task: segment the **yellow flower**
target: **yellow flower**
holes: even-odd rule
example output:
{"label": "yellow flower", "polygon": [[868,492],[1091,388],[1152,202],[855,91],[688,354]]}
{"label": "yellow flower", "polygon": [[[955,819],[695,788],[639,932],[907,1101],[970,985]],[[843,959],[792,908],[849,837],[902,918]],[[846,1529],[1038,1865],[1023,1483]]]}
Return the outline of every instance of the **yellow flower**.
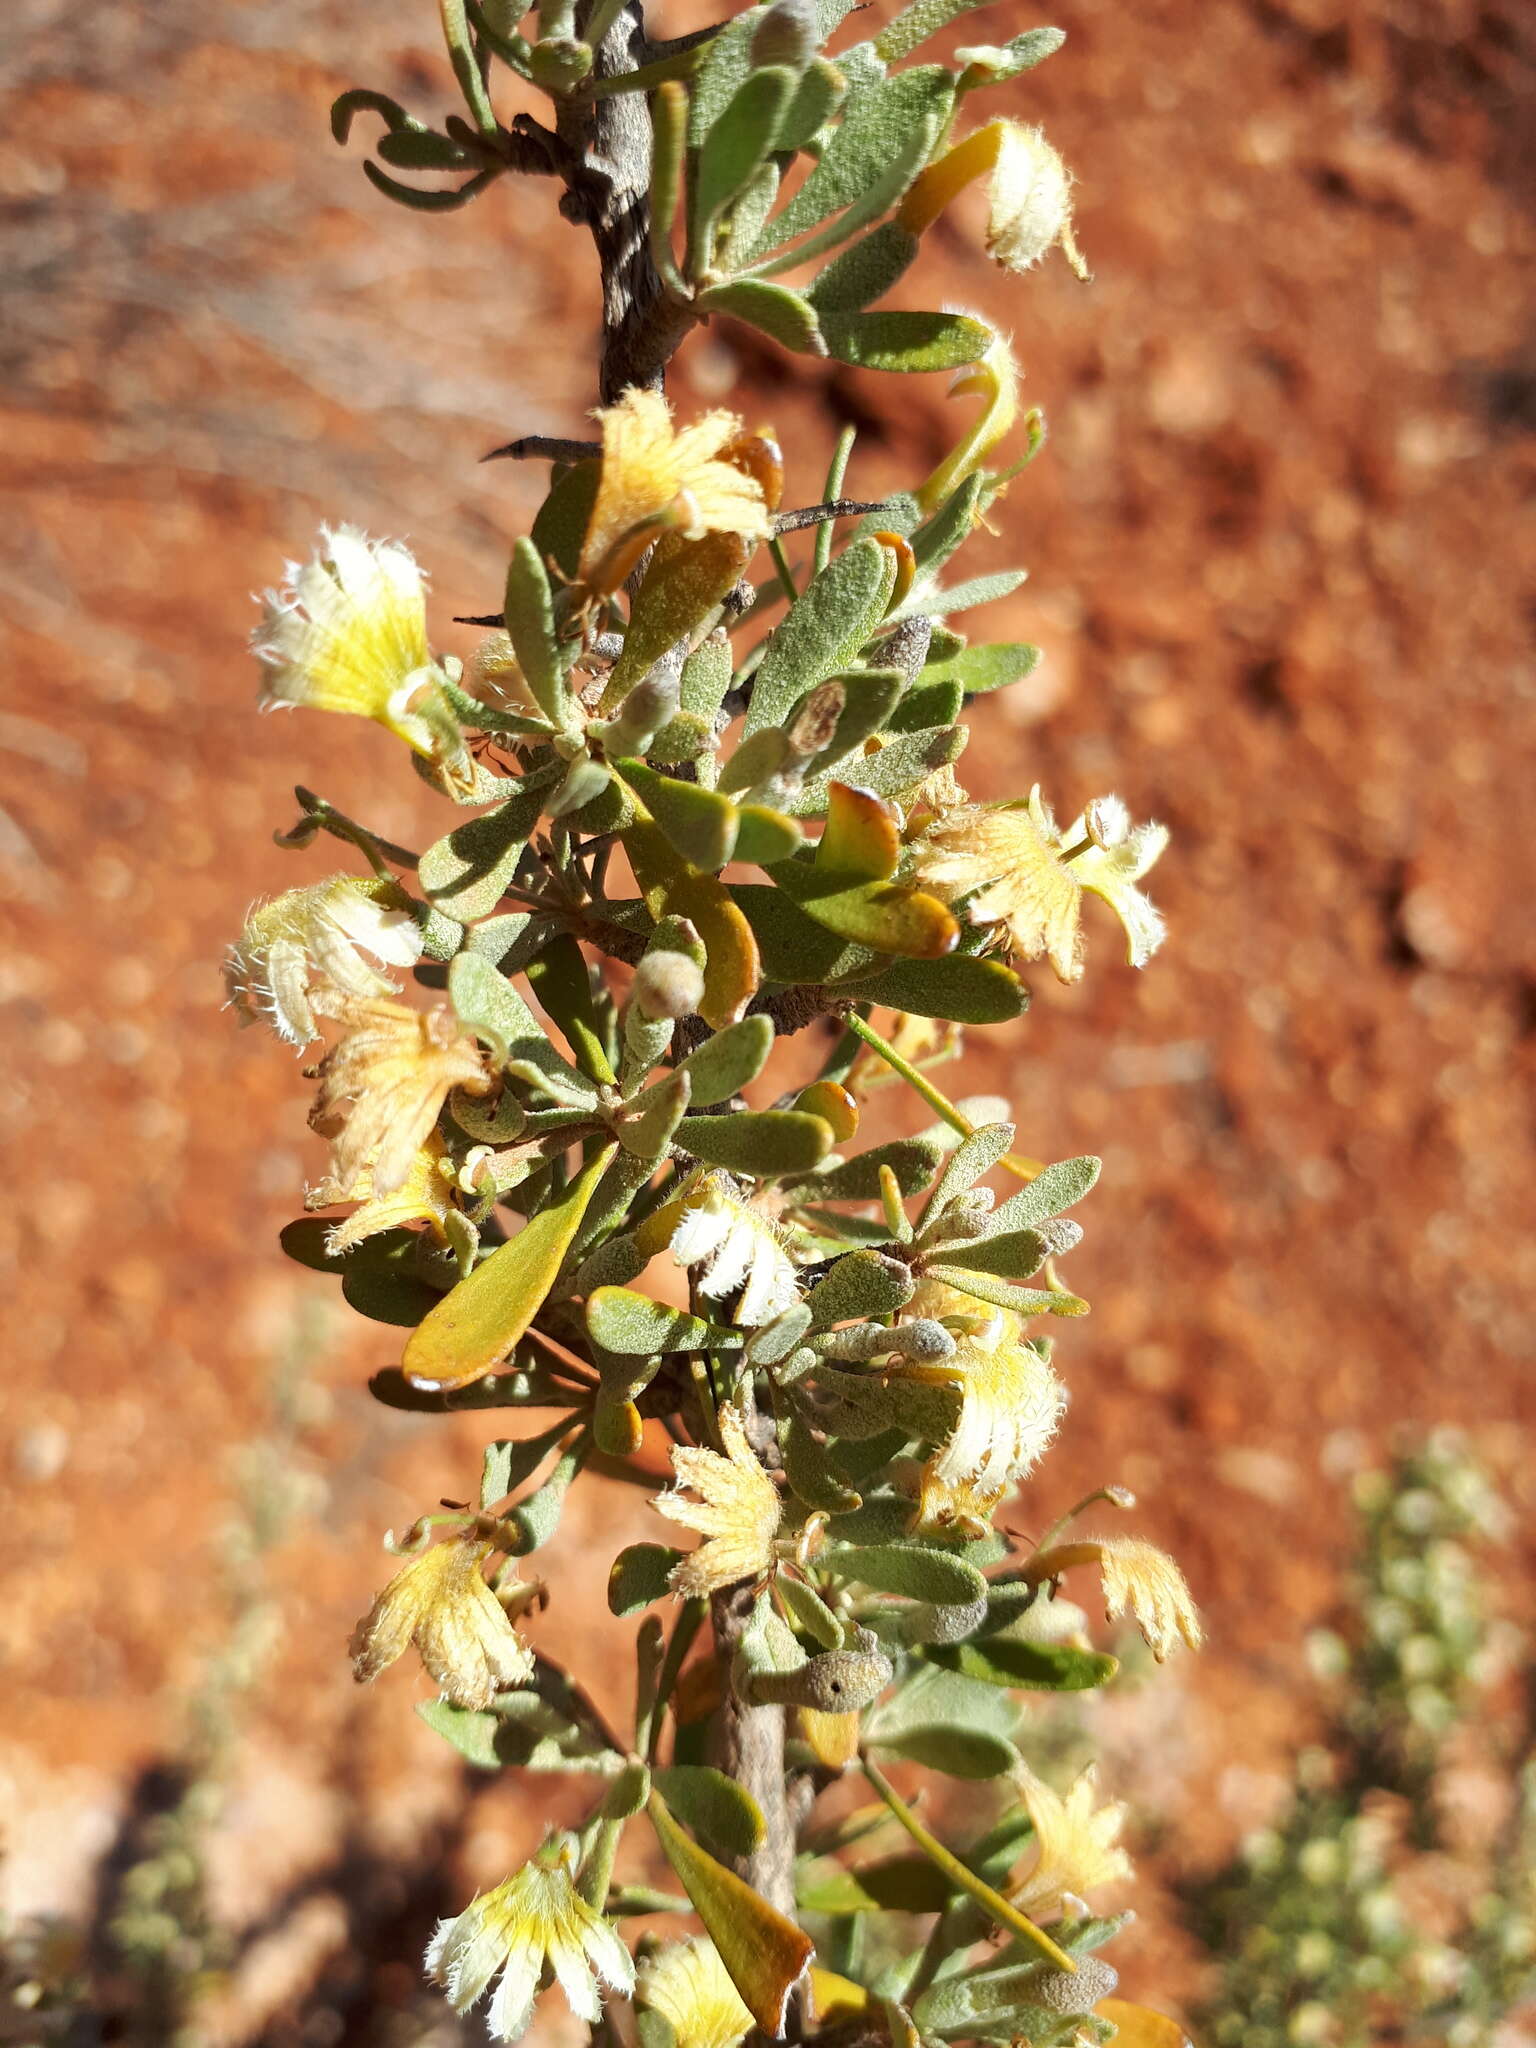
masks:
{"label": "yellow flower", "polygon": [[1007,1894],[1022,1911],[1037,1922],[1055,1919],[1092,1889],[1122,1880],[1131,1873],[1130,1859],[1117,1842],[1124,1820],[1124,1807],[1116,1801],[1096,1808],[1094,1801],[1095,1784],[1092,1766],[1081,1774],[1064,1798],[1021,1764],[1015,1774],[1034,1829],[1038,1853],[1032,1869]]}
{"label": "yellow flower", "polygon": [[498,1692],[519,1686],[534,1674],[534,1659],[480,1569],[493,1546],[463,1534],[429,1548],[411,1561],[389,1582],[355,1630],[349,1646],[357,1682],[370,1683],[414,1642],[427,1671],[454,1705],[475,1709],[486,1708]]}
{"label": "yellow flower", "polygon": [[1089,1539],[1097,1545],[1107,1618],[1116,1619],[1129,1608],[1157,1661],[1162,1662],[1180,1640],[1192,1650],[1200,1647],[1205,1637],[1186,1579],[1176,1561],[1152,1544],[1138,1537],[1108,1537]]}
{"label": "yellow flower", "polygon": [[546,1962],[575,2014],[592,2026],[601,2018],[600,1986],[626,1995],[633,1989],[635,1967],[614,1925],[579,1896],[572,1881],[575,1850],[567,1837],[553,1854],[547,1851],[492,1891],[476,1898],[457,1918],[441,1920],[425,1955],[427,1975],[445,1989],[454,2010],[462,2015],[474,2006],[500,1972],[484,2022],[493,2039],[514,2043],[525,2033]]}
{"label": "yellow flower", "polygon": [[613,406],[597,413],[603,443],[599,481],[580,560],[580,580],[597,595],[618,589],[646,547],[662,530],[678,530],[691,539],[713,532],[732,532],[752,541],[767,537],[771,527],[761,481],[722,455],[742,435],[740,420],[725,412],[711,412],[685,429],[674,430],[667,401],[657,392],[630,389]]}
{"label": "yellow flower", "polygon": [[338,1182],[328,1176],[305,1191],[305,1208],[313,1211],[347,1199],[358,1199],[362,1205],[328,1232],[324,1243],[328,1254],[335,1258],[371,1236],[418,1221],[427,1223],[440,1243],[446,1239],[445,1221],[451,1209],[452,1166],[445,1173],[446,1145],[435,1130],[418,1150],[400,1187],[390,1194],[374,1195],[370,1171],[365,1165],[350,1190],[344,1191]]}
{"label": "yellow flower", "polygon": [[366,1170],[371,1197],[390,1194],[402,1187],[451,1090],[456,1086],[471,1094],[486,1094],[493,1085],[475,1040],[463,1032],[450,1006],[440,1005],[425,1013],[381,998],[359,998],[318,989],[311,999],[315,1011],[342,1024],[342,1035],[315,1071],[320,1084],[310,1118],[312,1128],[331,1141],[336,1200],[353,1197]]}
{"label": "yellow flower", "polygon": [[696,1270],[700,1292],[708,1299],[719,1301],[741,1290],[733,1321],[741,1328],[761,1327],[799,1299],[795,1270],[773,1221],[736,1196],[728,1181],[715,1177],[689,1200],[669,1244],[678,1265]]}
{"label": "yellow flower", "polygon": [[263,1021],[284,1041],[301,1046],[320,1035],[308,998],[311,984],[323,983],[356,995],[384,995],[399,985],[367,963],[363,954],[399,967],[413,966],[422,953],[422,935],[405,892],[390,879],[338,876],[289,891],[253,907],[224,967],[229,1002],[243,1022]]}
{"label": "yellow flower", "polygon": [[960,1399],[959,1419],[945,1444],[932,1455],[923,1471],[919,1520],[930,1526],[953,1524],[983,1533],[996,1506],[1039,1459],[1056,1433],[1066,1394],[1051,1365],[1023,1338],[1019,1318],[1002,1309],[985,1314],[980,1303],[932,1280],[920,1285],[908,1308],[912,1316],[964,1317],[952,1357],[929,1364],[894,1362],[889,1369],[895,1377],[954,1388]]}
{"label": "yellow flower", "polygon": [[918,879],[951,901],[968,894],[971,920],[1005,924],[1013,951],[1029,960],[1045,955],[1062,982],[1073,983],[1083,974],[1082,893],[1088,889],[1110,903],[1126,934],[1128,963],[1144,966],[1165,936],[1161,915],[1135,885],[1159,858],[1168,841],[1167,828],[1154,824],[1132,829],[1123,805],[1114,797],[1097,800],[1065,833],[1060,831],[1036,784],[1025,803],[991,808],[965,803],[937,817],[917,849]]}
{"label": "yellow flower", "polygon": [[640,1964],[635,1989],[637,2003],[660,2014],[670,2024],[678,2048],[736,2048],[755,2023],[709,1938],[698,1936],[667,1945]]}
{"label": "yellow flower", "polygon": [[251,642],[263,669],[262,708],[296,705],[368,717],[385,726],[420,754],[439,763],[455,783],[472,787],[473,769],[427,643],[424,576],[408,550],[400,543],[374,541],[353,527],[323,528],[310,562],[287,564],[287,582],[262,597],[262,618]]}
{"label": "yellow flower", "polygon": [[[771,1568],[782,1509],[779,1493],[750,1446],[739,1411],[728,1405],[719,1411],[718,1425],[725,1456],[702,1447],[676,1446],[671,1453],[678,1489],[656,1497],[652,1505],[665,1517],[705,1536],[705,1542],[674,1566],[669,1583],[683,1597],[702,1597],[745,1580],[760,1578]],[[700,1497],[696,1502],[684,1498],[682,1489],[690,1489]]]}

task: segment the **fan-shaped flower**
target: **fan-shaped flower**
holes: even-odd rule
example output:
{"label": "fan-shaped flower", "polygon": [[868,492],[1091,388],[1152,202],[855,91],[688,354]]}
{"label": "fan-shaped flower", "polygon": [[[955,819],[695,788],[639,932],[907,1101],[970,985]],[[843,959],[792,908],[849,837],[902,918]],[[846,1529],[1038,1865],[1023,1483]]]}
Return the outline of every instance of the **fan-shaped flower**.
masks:
{"label": "fan-shaped flower", "polygon": [[488,1093],[493,1084],[475,1040],[463,1032],[451,1007],[441,1004],[425,1013],[382,998],[362,998],[317,989],[310,998],[316,1013],[340,1022],[343,1034],[315,1071],[320,1084],[310,1119],[313,1129],[332,1141],[334,1199],[352,1198],[366,1170],[371,1196],[389,1195],[404,1184],[417,1153],[432,1130],[449,1092],[456,1086],[473,1095]]}
{"label": "fan-shaped flower", "polygon": [[699,1936],[666,1945],[640,1964],[634,1992],[637,2004],[659,2013],[671,2025],[677,2048],[734,2048],[754,2026],[753,2017],[737,1990],[713,1944],[707,1937]]}
{"label": "fan-shaped flower", "polygon": [[580,580],[592,593],[603,594],[618,589],[645,549],[661,530],[675,530],[695,539],[712,532],[734,533],[753,541],[768,536],[771,521],[760,480],[726,458],[725,451],[742,437],[741,421],[728,413],[714,410],[683,429],[674,428],[667,400],[658,392],[630,389],[614,405],[597,413],[603,439],[599,480],[580,559]]}
{"label": "fan-shaped flower", "polygon": [[[718,1427],[726,1455],[696,1446],[676,1446],[671,1453],[677,1488],[654,1498],[653,1507],[666,1518],[701,1533],[707,1540],[673,1567],[669,1583],[683,1597],[700,1597],[764,1574],[772,1568],[783,1507],[776,1487],[751,1447],[739,1412],[730,1405],[719,1410]],[[691,1489],[700,1498],[690,1501],[682,1489]]]}
{"label": "fan-shaped flower", "polygon": [[931,1456],[923,1470],[920,1521],[984,1531],[996,1506],[1039,1459],[1054,1436],[1065,1402],[1065,1390],[1045,1356],[1023,1337],[1018,1318],[1001,1309],[985,1313],[977,1301],[930,1280],[919,1287],[907,1309],[912,1316],[961,1318],[952,1356],[932,1363],[893,1361],[888,1369],[894,1377],[953,1387],[959,1396],[959,1418],[945,1443]]}
{"label": "fan-shaped flower", "polygon": [[1132,829],[1123,806],[1114,798],[1100,799],[1063,834],[1035,786],[1025,803],[988,807],[965,803],[942,814],[930,825],[917,849],[917,874],[922,883],[951,901],[968,896],[971,920],[1006,925],[1012,950],[1028,960],[1046,955],[1061,981],[1076,982],[1083,972],[1081,894],[1088,889],[1108,902],[1126,931],[1128,963],[1142,967],[1163,940],[1164,920],[1135,885],[1157,861],[1168,841],[1167,829],[1155,823]]}
{"label": "fan-shaped flower", "polygon": [[1114,1619],[1129,1610],[1159,1663],[1182,1641],[1189,1649],[1199,1649],[1205,1634],[1184,1574],[1174,1559],[1151,1543],[1134,1536],[1090,1538],[1097,1547],[1107,1618]]}
{"label": "fan-shaped flower", "polygon": [[432,1546],[406,1564],[384,1588],[354,1632],[349,1647],[357,1682],[370,1683],[414,1643],[428,1672],[455,1705],[475,1709],[486,1708],[497,1693],[523,1684],[534,1672],[534,1659],[480,1569],[493,1546],[472,1536],[461,1535]]}
{"label": "fan-shaped flower", "polygon": [[1026,1915],[1038,1922],[1060,1917],[1093,1890],[1129,1876],[1133,1865],[1118,1841],[1126,1809],[1118,1802],[1095,1806],[1095,1774],[1091,1767],[1080,1775],[1064,1798],[1021,1764],[1015,1774],[1034,1829],[1038,1855],[1027,1875],[1009,1889],[1009,1897]]}
{"label": "fan-shaped flower", "polygon": [[479,1896],[456,1918],[441,1921],[425,1955],[426,1974],[444,1988],[454,2009],[461,2014],[471,2010],[500,1973],[484,2022],[495,2039],[515,2043],[526,2031],[546,1961],[575,2015],[594,2026],[601,2017],[601,1987],[628,1995],[634,1984],[634,1965],[614,1925],[579,1896],[571,1879],[576,1855],[568,1837],[490,1892]]}
{"label": "fan-shaped flower", "polygon": [[288,1043],[301,1046],[320,1035],[309,1001],[310,986],[319,982],[355,995],[386,995],[399,985],[370,965],[364,955],[400,968],[414,965],[421,955],[423,939],[406,893],[391,879],[338,876],[290,890],[253,907],[224,967],[229,1002],[243,1022],[263,1022]]}
{"label": "fan-shaped flower", "polygon": [[725,1181],[716,1177],[690,1198],[671,1238],[670,1248],[677,1263],[694,1271],[701,1294],[712,1300],[722,1300],[741,1290],[733,1320],[741,1328],[759,1328],[792,1305],[798,1298],[795,1268],[772,1220],[738,1197]]}
{"label": "fan-shaped flower", "polygon": [[426,640],[424,577],[409,550],[399,543],[372,540],[354,527],[323,528],[308,564],[288,563],[283,588],[266,592],[252,646],[264,670],[260,702],[264,708],[295,705],[368,717],[385,726],[420,754],[438,763],[456,784],[472,785],[473,769]]}

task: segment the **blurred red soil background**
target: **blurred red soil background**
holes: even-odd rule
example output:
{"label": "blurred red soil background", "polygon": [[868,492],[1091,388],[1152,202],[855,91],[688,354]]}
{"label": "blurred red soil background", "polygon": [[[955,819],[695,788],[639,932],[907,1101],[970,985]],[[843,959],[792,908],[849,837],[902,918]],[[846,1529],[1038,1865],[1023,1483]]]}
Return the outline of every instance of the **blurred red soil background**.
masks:
{"label": "blurred red soil background", "polygon": [[[1033,683],[979,707],[964,779],[986,797],[1043,785],[1061,813],[1110,788],[1174,829],[1152,887],[1173,934],[1149,972],[1127,970],[1109,919],[1091,920],[1089,975],[1070,992],[1035,971],[1032,1014],[970,1044],[963,1087],[1011,1093],[1026,1150],[1106,1158],[1069,1276],[1095,1308],[1058,1346],[1075,1402],[1062,1439],[1012,1518],[1037,1528],[1096,1482],[1135,1487],[1140,1528],[1178,1553],[1205,1608],[1212,1641],[1089,1723],[1151,1853],[1122,1957],[1139,1997],[1190,2002],[1199,1977],[1159,1878],[1211,1865],[1266,1812],[1315,1717],[1301,1640],[1336,1600],[1350,1537],[1345,1475],[1402,1425],[1465,1424],[1517,1508],[1531,1509],[1533,920],[1532,672],[1519,534],[1532,483],[1530,14],[1511,0],[1234,0],[1224,6],[1065,0],[1066,51],[996,102],[1041,120],[1076,172],[1087,289],[1057,259],[1023,282],[983,263],[978,201],[933,229],[924,284],[1007,325],[1053,434],[975,565],[1027,562],[1031,580],[972,629],[1043,644]],[[382,733],[333,720],[254,718],[250,596],[330,518],[408,538],[432,574],[440,642],[471,645],[450,614],[491,609],[540,479],[476,458],[516,432],[581,432],[597,303],[589,250],[541,183],[506,184],[447,222],[389,208],[326,135],[333,94],[367,82],[433,115],[451,105],[430,8],[415,0],[77,8],[20,0],[9,16],[0,188],[5,203],[0,868],[7,1519],[0,1786],[8,1909],[84,1911],[146,1768],[182,1740],[188,1698],[229,1632],[224,1540],[248,1447],[271,1433],[278,1357],[304,1357],[297,1465],[309,1502],[269,1569],[273,1646],[242,1717],[213,1861],[214,1907],[252,1939],[205,2039],[336,2041],[294,2017],[317,1969],[356,1990],[369,1945],[402,2009],[417,1967],[390,1917],[499,1877],[571,1798],[558,1781],[482,1788],[466,1820],[454,1761],[408,1710],[426,1686],[402,1671],[359,1697],[341,1651],[387,1567],[380,1534],[472,1483],[496,1417],[445,1422],[384,1412],[365,1393],[392,1333],[349,1317],[275,1246],[317,1158],[296,1063],[220,1014],[219,957],[250,899],[338,864],[272,846],[300,780],[407,845],[448,829]],[[684,346],[673,395],[778,425],[796,503],[813,495],[838,421],[862,424],[851,487],[871,497],[925,472],[957,430],[940,379],[882,380],[770,354],[720,322]],[[539,1640],[581,1655],[599,1638],[606,1559],[653,1524],[639,1491],[591,1485],[574,1496]],[[963,23],[959,41],[1003,41],[1033,19],[996,6]]]}

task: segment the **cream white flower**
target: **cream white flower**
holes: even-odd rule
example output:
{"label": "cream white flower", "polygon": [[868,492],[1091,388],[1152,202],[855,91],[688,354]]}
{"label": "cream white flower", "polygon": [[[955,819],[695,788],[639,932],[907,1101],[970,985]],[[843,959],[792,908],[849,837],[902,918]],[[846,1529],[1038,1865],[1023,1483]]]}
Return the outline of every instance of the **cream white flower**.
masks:
{"label": "cream white flower", "polygon": [[995,125],[1000,130],[990,189],[990,209],[986,240],[988,252],[1000,265],[1017,273],[1033,267],[1054,247],[1059,246],[1079,278],[1088,275],[1073,238],[1069,171],[1040,128],[1002,120]]}
{"label": "cream white flower", "polygon": [[315,1071],[320,1084],[310,1118],[312,1128],[332,1141],[334,1199],[350,1199],[360,1190],[365,1172],[371,1197],[390,1194],[404,1185],[418,1152],[432,1130],[449,1092],[456,1086],[473,1095],[488,1093],[493,1084],[475,1040],[463,1032],[451,1007],[442,1004],[424,1012],[380,998],[360,998],[318,989],[311,997],[316,1013],[341,1023],[342,1035]]}
{"label": "cream white flower", "polygon": [[1130,1876],[1132,1863],[1118,1841],[1126,1811],[1119,1802],[1095,1806],[1095,1775],[1092,1767],[1082,1773],[1064,1798],[1022,1765],[1015,1774],[1036,1835],[1037,1858],[1026,1876],[1010,1888],[1008,1896],[1026,1915],[1038,1922],[1057,1918],[1092,1890]]}
{"label": "cream white flower", "polygon": [[[778,1490],[751,1448],[739,1411],[728,1405],[719,1411],[718,1425],[725,1456],[703,1447],[677,1446],[671,1451],[677,1489],[654,1498],[653,1507],[666,1518],[701,1533],[706,1540],[673,1568],[669,1583],[683,1597],[700,1597],[767,1573],[775,1562],[775,1543],[783,1510]],[[688,1500],[682,1489],[691,1489],[700,1498]]]}
{"label": "cream white flower", "polygon": [[500,1973],[484,2022],[497,2040],[514,2043],[525,2033],[546,1961],[574,2014],[591,2025],[601,2019],[601,1987],[627,1995],[634,1986],[634,1964],[614,1925],[579,1896],[571,1879],[576,1855],[568,1837],[490,1892],[479,1896],[456,1918],[441,1921],[425,1955],[426,1974],[444,1988],[456,2013],[472,2009]]}
{"label": "cream white flower", "polygon": [[1114,1620],[1129,1609],[1159,1663],[1182,1641],[1190,1649],[1199,1649],[1205,1637],[1185,1576],[1173,1558],[1149,1542],[1132,1536],[1087,1539],[1097,1546],[1107,1619]]}
{"label": "cream white flower", "polygon": [[954,1387],[961,1407],[954,1430],[923,1468],[920,1520],[929,1525],[953,1524],[984,1532],[996,1507],[1037,1462],[1054,1437],[1065,1403],[1065,1390],[1050,1364],[1023,1338],[1019,1318],[1002,1309],[986,1312],[981,1304],[939,1283],[922,1282],[907,1309],[912,1316],[963,1318],[951,1357],[930,1364],[892,1363],[891,1375],[929,1385]]}
{"label": "cream white flower", "polygon": [[741,1328],[761,1327],[799,1299],[795,1270],[777,1228],[768,1217],[737,1197],[729,1185],[719,1178],[708,1181],[689,1201],[671,1239],[670,1248],[678,1264],[695,1271],[701,1294],[712,1300],[722,1300],[741,1290],[733,1321]]}
{"label": "cream white flower", "polygon": [[262,708],[297,705],[367,717],[387,727],[418,753],[439,763],[452,779],[469,787],[474,772],[427,643],[424,578],[411,553],[400,543],[372,540],[353,527],[323,528],[309,563],[288,563],[283,587],[264,593],[262,618],[251,643],[263,669]]}
{"label": "cream white flower", "polygon": [[1082,893],[1090,890],[1111,905],[1126,934],[1129,965],[1144,966],[1165,936],[1162,917],[1136,886],[1168,845],[1167,829],[1155,823],[1133,829],[1117,799],[1102,799],[1062,833],[1036,785],[1025,803],[992,808],[965,803],[936,816],[918,847],[916,867],[920,882],[952,900],[968,895],[971,920],[1005,924],[1013,951],[1029,960],[1045,955],[1062,982],[1076,982],[1083,972]]}
{"label": "cream white flower", "polygon": [[498,1692],[518,1687],[534,1674],[534,1659],[480,1569],[493,1546],[472,1536],[461,1535],[432,1546],[408,1562],[384,1588],[354,1632],[349,1647],[357,1682],[370,1683],[414,1643],[428,1672],[455,1705],[475,1709],[486,1708]]}
{"label": "cream white flower", "polygon": [[762,484],[749,470],[728,460],[727,451],[744,440],[740,419],[718,410],[679,430],[673,426],[668,402],[658,392],[630,389],[614,405],[596,413],[602,436],[599,482],[581,555],[580,578],[597,595],[618,589],[644,549],[662,530],[675,530],[692,539],[713,532],[733,533],[750,540],[766,538],[772,526]]}
{"label": "cream white flower", "polygon": [[372,966],[363,955],[396,967],[412,967],[422,954],[423,936],[405,892],[393,880],[336,875],[321,882],[289,890],[253,907],[224,967],[229,1001],[243,1022],[263,1022],[288,1043],[302,1046],[320,1035],[309,1000],[310,987],[318,982],[360,996],[394,993],[398,984]]}
{"label": "cream white flower", "polygon": [[701,1936],[667,1945],[641,1963],[636,1977],[635,2002],[661,2014],[670,2024],[678,2048],[734,2048],[754,2026],[753,2017],[736,1988],[711,1940]]}
{"label": "cream white flower", "polygon": [[454,1170],[441,1136],[434,1131],[417,1151],[400,1186],[391,1193],[374,1195],[370,1171],[365,1165],[349,1190],[329,1176],[305,1189],[305,1208],[311,1211],[353,1198],[362,1205],[328,1231],[325,1241],[326,1252],[335,1258],[372,1236],[416,1222],[425,1222],[439,1243],[447,1240],[446,1220],[453,1205]]}

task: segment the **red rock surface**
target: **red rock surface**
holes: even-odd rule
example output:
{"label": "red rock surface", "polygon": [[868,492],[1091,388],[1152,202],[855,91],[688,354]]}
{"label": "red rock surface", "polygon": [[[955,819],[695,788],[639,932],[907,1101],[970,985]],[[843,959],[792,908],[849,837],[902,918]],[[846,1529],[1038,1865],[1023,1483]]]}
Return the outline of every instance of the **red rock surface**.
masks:
{"label": "red rock surface", "polygon": [[[1136,1799],[1169,1869],[1209,1862],[1251,1821],[1309,1720],[1300,1638],[1334,1598],[1348,1525],[1338,1473],[1400,1426],[1463,1421],[1528,1510],[1533,1186],[1529,1133],[1536,840],[1528,829],[1533,689],[1517,543],[1531,488],[1529,18],[1515,7],[1272,0],[1214,8],[1069,0],[1067,53],[1009,91],[1074,165],[1090,289],[1054,261],[1023,283],[984,269],[974,208],[940,222],[925,286],[1007,323],[1054,435],[976,565],[1025,560],[1031,581],[978,625],[1045,645],[1037,681],[980,712],[966,780],[991,797],[1042,784],[1065,812],[1110,787],[1175,831],[1153,888],[1173,935],[1149,973],[1127,971],[1106,915],[1076,990],[1036,973],[1032,1015],[971,1045],[966,1085],[1012,1092],[1026,1148],[1107,1160],[1071,1277],[1096,1306],[1060,1343],[1074,1412],[1019,1518],[1033,1526],[1109,1478],[1138,1489],[1141,1526],[1179,1553],[1207,1611],[1212,1646],[1102,1717],[1116,1785]],[[253,713],[249,599],[328,517],[407,536],[433,574],[437,619],[490,606],[537,479],[476,457],[515,431],[580,431],[596,302],[587,249],[540,184],[506,185],[446,223],[387,208],[325,134],[331,96],[364,81],[432,110],[449,105],[428,6],[264,5],[76,10],[23,0],[0,136],[6,254],[0,876],[10,1517],[4,1558],[6,1898],[18,1910],[80,1906],[136,1774],[180,1735],[187,1695],[227,1627],[219,1554],[242,1447],[269,1427],[274,1359],[326,1285],[282,1261],[274,1241],[315,1161],[296,1065],[219,1014],[218,958],[250,897],[322,869],[270,844],[300,780],[408,844],[446,828],[380,732]],[[324,2040],[292,2018],[305,1973],[343,1937],[349,1883],[385,1929],[459,1795],[401,1673],[359,1700],[340,1647],[384,1572],[379,1533],[472,1483],[485,1428],[385,1414],[363,1391],[389,1333],[337,1318],[314,1346],[303,1459],[323,1502],[275,1559],[276,1654],[252,1701],[216,1853],[217,1903],[241,1927],[322,1872],[294,1933],[258,1948],[227,1999],[218,2039]],[[687,344],[675,391],[777,421],[805,498],[840,416],[866,426],[851,484],[872,495],[921,474],[955,431],[937,380],[885,381],[765,357],[738,329]],[[573,1511],[545,1644],[587,1647],[607,1556],[647,1522],[641,1493],[595,1493]],[[442,1898],[499,1873],[570,1795],[498,1785],[477,1798]],[[1187,1997],[1193,1959],[1148,1886],[1130,1966],[1142,1996]],[[342,1970],[348,2040],[393,2040],[378,2012],[412,1997],[405,1949],[365,1998]],[[962,39],[1002,40],[1026,22],[994,7]]]}

